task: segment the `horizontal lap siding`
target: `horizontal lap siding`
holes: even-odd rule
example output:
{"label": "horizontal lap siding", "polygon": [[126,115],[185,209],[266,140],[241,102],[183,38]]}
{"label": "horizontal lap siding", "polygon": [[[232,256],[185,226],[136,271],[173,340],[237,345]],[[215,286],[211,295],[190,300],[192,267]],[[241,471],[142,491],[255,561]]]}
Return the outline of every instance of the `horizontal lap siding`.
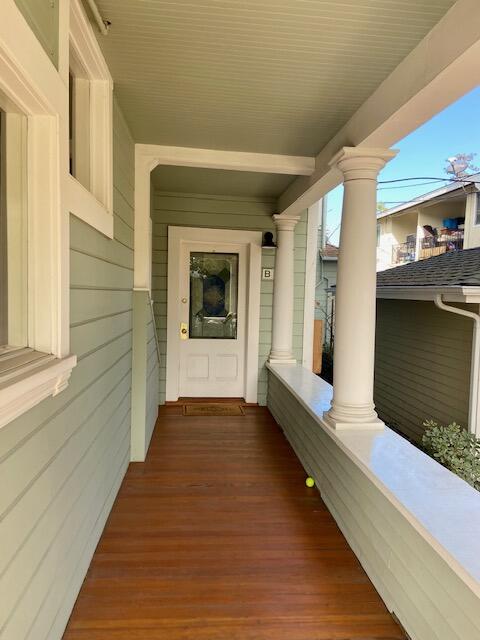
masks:
{"label": "horizontal lap siding", "polygon": [[129,461],[130,439],[133,255],[133,145],[120,113],[115,106],[114,123],[115,193],[115,238],[111,241],[72,215],[70,220],[71,252],[71,352],[78,356],[78,365],[73,371],[69,387],[57,397],[47,399],[0,431],[0,468],[2,490],[0,494],[0,572],[2,583],[0,622],[2,640],[53,640],[60,638],[98,540]]}
{"label": "horizontal lap siding", "polygon": [[[266,231],[274,229],[271,216],[275,211],[275,205],[272,201],[215,196],[201,196],[190,194],[175,195],[156,191],[153,197],[152,211],[153,235],[152,295],[154,300],[155,318],[161,353],[159,376],[159,404],[165,403],[166,369],[167,308],[167,234],[169,225],[178,226]],[[295,357],[301,362],[303,350],[303,318],[305,263],[307,225],[305,211],[295,229],[295,289],[293,343]],[[268,357],[271,345],[273,281],[261,281],[259,360],[258,402],[262,405],[266,405],[267,381],[267,373],[264,365]],[[262,268],[274,268],[275,253],[271,250],[262,250]]]}
{"label": "horizontal lap siding", "polygon": [[409,522],[399,508],[394,506],[374,482],[351,460],[274,375],[269,374],[268,406],[277,422],[282,428],[308,474],[314,478],[321,495],[353,550],[387,606],[398,618],[413,639],[458,640],[477,640],[480,636],[480,618],[478,598],[450,568],[433,546],[427,542]]}
{"label": "horizontal lap siding", "polygon": [[423,423],[426,419],[433,419],[446,425],[454,421],[467,428],[468,422],[469,388],[473,325],[471,320],[440,310],[431,302],[400,300],[377,300],[376,356],[375,361],[375,403],[380,417],[388,424],[403,433],[412,440],[419,441],[424,430]]}

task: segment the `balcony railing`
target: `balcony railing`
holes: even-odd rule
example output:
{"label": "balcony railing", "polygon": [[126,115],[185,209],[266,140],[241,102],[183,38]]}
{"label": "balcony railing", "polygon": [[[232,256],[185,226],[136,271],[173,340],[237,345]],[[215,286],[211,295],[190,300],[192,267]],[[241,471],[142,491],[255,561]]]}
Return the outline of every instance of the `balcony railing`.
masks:
{"label": "balcony railing", "polygon": [[463,249],[464,237],[464,230],[447,230],[437,236],[429,236],[420,240],[419,259],[424,259],[452,251],[458,251]]}
{"label": "balcony railing", "polygon": [[416,251],[416,241],[408,241],[392,246],[392,264],[396,265],[403,264],[415,261],[416,257],[415,255]]}

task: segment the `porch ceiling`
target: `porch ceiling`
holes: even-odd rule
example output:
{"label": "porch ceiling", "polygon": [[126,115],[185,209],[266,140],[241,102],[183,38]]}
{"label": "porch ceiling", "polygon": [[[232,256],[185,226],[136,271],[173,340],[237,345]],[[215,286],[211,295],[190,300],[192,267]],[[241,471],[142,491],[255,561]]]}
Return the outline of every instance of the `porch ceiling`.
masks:
{"label": "porch ceiling", "polygon": [[364,101],[420,41],[455,2],[451,0],[243,0],[234,1],[202,0],[176,2],[169,0],[97,0],[102,15],[113,23],[108,36],[99,39],[115,81],[116,91],[136,142],[169,145],[314,156],[346,122]]}
{"label": "porch ceiling", "polygon": [[155,188],[160,190],[181,193],[188,193],[248,197],[275,198],[279,196],[296,176],[226,170],[204,169],[174,166],[158,166],[152,173],[152,181]]}

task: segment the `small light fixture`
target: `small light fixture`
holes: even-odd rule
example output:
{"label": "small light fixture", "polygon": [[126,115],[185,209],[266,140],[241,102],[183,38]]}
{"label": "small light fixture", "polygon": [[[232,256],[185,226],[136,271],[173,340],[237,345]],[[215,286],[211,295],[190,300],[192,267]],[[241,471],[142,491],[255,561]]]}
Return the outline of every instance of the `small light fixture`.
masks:
{"label": "small light fixture", "polygon": [[275,243],[273,240],[273,233],[269,231],[266,231],[263,236],[262,248],[276,249],[277,248]]}

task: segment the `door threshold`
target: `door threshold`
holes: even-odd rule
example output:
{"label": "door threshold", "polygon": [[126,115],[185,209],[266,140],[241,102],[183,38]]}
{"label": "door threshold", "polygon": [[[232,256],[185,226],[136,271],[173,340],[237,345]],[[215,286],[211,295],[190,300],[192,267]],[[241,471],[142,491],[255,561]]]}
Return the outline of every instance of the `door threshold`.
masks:
{"label": "door threshold", "polygon": [[165,404],[167,406],[182,406],[186,404],[201,403],[206,404],[204,403],[217,404],[224,403],[233,404],[233,403],[248,407],[253,407],[258,406],[258,403],[247,403],[244,398],[232,397],[228,398],[224,397],[183,397],[175,401],[166,401]]}

